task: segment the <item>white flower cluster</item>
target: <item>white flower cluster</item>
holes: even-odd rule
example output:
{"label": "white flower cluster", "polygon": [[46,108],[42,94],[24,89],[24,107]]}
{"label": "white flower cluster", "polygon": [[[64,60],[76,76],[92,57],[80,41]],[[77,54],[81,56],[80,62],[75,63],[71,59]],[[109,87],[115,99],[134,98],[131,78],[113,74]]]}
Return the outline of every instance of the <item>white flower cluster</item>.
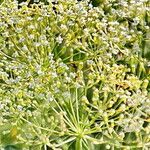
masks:
{"label": "white flower cluster", "polygon": [[48,6],[43,3],[35,4],[28,7],[28,2],[22,2],[19,6],[17,2],[4,1],[0,6],[0,115],[0,139],[2,139],[0,145],[5,146],[5,138],[9,137],[12,142],[7,144],[25,143],[25,149],[32,149],[33,143],[37,145],[37,149],[41,149],[41,147],[56,149],[60,148],[65,149],[80,149],[84,148],[103,149],[103,143],[106,149],[139,148],[148,148],[150,140],[150,119],[149,121],[150,113],[150,78],[149,61],[147,60],[149,35],[150,12],[148,0],[131,0],[127,1],[119,0],[108,0],[100,1],[99,7],[94,7],[95,3],[88,1],[61,0],[53,1],[48,0]]}

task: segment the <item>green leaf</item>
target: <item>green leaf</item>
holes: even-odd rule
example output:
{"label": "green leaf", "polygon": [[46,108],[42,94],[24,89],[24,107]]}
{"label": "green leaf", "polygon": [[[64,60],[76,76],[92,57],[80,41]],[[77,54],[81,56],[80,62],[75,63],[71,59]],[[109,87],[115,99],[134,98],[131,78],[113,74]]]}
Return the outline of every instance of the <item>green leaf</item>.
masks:
{"label": "green leaf", "polygon": [[22,146],[24,145],[21,144],[18,144],[14,145],[6,145],[4,148],[4,150],[22,150]]}

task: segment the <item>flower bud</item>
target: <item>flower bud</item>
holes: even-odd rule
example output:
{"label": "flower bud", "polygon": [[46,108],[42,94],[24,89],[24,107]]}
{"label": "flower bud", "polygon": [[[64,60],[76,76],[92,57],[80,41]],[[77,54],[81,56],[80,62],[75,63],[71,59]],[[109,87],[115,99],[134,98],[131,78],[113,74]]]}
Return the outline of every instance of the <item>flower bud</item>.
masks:
{"label": "flower bud", "polygon": [[145,79],[142,84],[141,88],[144,89],[146,89],[148,87],[149,81],[150,80]]}

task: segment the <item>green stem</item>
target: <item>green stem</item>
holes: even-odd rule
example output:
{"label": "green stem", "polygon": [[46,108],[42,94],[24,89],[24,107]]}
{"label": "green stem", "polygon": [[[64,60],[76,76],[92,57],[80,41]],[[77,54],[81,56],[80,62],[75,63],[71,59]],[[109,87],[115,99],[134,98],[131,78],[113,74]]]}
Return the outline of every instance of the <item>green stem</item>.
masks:
{"label": "green stem", "polygon": [[75,94],[76,102],[76,108],[77,118],[78,124],[79,122],[79,110],[78,106],[79,108],[78,99],[78,91],[77,87],[75,92],[76,96]]}

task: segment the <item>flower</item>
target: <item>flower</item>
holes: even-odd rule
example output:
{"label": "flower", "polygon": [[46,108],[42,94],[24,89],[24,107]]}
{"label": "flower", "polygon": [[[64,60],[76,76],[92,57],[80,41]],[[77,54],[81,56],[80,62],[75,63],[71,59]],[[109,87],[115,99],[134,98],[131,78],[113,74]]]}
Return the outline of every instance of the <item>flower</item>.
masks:
{"label": "flower", "polygon": [[106,146],[106,149],[110,149],[111,147],[108,143]]}
{"label": "flower", "polygon": [[[26,145],[24,149],[32,149],[32,144],[49,149],[69,148],[76,149],[75,144],[80,149],[91,146],[94,150],[101,146],[105,149],[121,149],[122,143],[126,149],[132,143],[139,143],[139,139],[138,135],[142,134],[141,139],[142,143],[146,148],[148,141],[143,140],[149,138],[149,117],[150,113],[149,74],[149,69],[150,63],[145,55],[146,51],[142,52],[143,48],[147,50],[147,40],[149,37],[147,14],[148,9],[147,0],[114,1],[108,0],[101,0],[100,5],[96,8],[94,3],[89,0],[82,1],[72,0],[59,0],[55,1],[49,0],[48,3],[38,3],[28,8],[28,3],[23,3],[18,7],[17,1],[4,1],[0,8],[0,40],[0,110],[1,114],[0,121],[0,125],[5,134],[11,133],[11,127],[9,130],[9,124],[17,127],[18,131],[17,139],[12,143],[21,143]],[[133,140],[126,140],[128,135],[134,136]],[[3,134],[0,137],[3,141]],[[116,141],[114,143],[109,141]],[[39,0],[33,2],[39,2]],[[132,133],[137,132],[137,134]]]}
{"label": "flower", "polygon": [[22,48],[23,51],[28,51],[28,48],[25,44]]}
{"label": "flower", "polygon": [[37,47],[41,46],[41,43],[37,42],[34,42],[34,46]]}
{"label": "flower", "polygon": [[59,35],[56,39],[56,40],[60,45],[63,41],[63,38],[60,36]]}
{"label": "flower", "polygon": [[38,3],[40,1],[38,0],[34,0],[35,3]]}

